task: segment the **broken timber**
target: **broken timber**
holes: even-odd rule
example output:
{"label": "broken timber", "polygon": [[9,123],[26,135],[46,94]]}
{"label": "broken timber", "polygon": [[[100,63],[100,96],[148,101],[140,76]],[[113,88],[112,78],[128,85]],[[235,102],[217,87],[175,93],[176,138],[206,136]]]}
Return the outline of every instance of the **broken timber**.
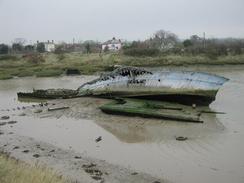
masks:
{"label": "broken timber", "polygon": [[68,109],[70,107],[65,107],[67,106],[63,107],[59,107],[53,108],[48,108],[48,111],[52,111],[59,110]]}
{"label": "broken timber", "polygon": [[62,99],[68,98],[72,98],[77,97],[78,92],[77,90],[65,89],[57,89],[37,90],[33,89],[33,92],[29,93],[18,92],[17,94],[19,98],[20,97],[36,98],[51,99],[55,99],[64,98]]}

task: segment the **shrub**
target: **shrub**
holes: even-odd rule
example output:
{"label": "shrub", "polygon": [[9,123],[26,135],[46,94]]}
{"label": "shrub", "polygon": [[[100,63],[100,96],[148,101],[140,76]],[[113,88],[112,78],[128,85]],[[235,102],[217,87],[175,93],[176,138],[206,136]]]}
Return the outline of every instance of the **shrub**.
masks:
{"label": "shrub", "polygon": [[59,45],[55,48],[54,53],[57,54],[63,54],[67,52],[65,49],[65,45]]}
{"label": "shrub", "polygon": [[7,45],[3,44],[0,44],[0,54],[7,54],[9,49]]}
{"label": "shrub", "polygon": [[39,64],[45,62],[45,60],[41,54],[29,54],[24,56],[27,60],[29,62],[33,64]]}
{"label": "shrub", "polygon": [[58,69],[52,68],[54,69],[48,69],[42,70],[37,73],[36,74],[37,77],[45,77],[60,76],[62,73],[63,75],[63,70],[56,68]]}
{"label": "shrub", "polygon": [[65,54],[61,53],[59,54],[57,54],[57,59],[60,60],[60,61],[65,59]]}
{"label": "shrub", "polygon": [[183,42],[184,47],[188,47],[193,45],[193,42],[192,44],[191,40],[188,39],[184,41]]}
{"label": "shrub", "polygon": [[17,60],[18,58],[16,56],[12,55],[2,55],[4,56],[0,56],[0,60]]}
{"label": "shrub", "polygon": [[44,53],[45,51],[45,44],[43,43],[38,43],[37,46],[36,50],[40,53]]}
{"label": "shrub", "polygon": [[12,50],[15,52],[21,52],[23,49],[23,45],[20,43],[13,43],[12,46]]}
{"label": "shrub", "polygon": [[131,49],[126,49],[124,50],[124,54],[130,56],[155,56],[159,54],[161,52],[157,49],[153,48],[129,48]]}

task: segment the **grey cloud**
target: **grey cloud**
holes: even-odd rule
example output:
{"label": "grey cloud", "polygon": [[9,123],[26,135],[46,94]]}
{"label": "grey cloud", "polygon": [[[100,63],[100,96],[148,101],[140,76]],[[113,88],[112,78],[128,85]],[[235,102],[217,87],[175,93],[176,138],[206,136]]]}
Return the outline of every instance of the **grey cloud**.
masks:
{"label": "grey cloud", "polygon": [[32,41],[49,39],[70,41],[74,38],[78,40],[94,39],[95,40],[105,40],[114,36],[130,40],[147,38],[154,32],[159,29],[169,30],[184,38],[188,37],[193,34],[201,34],[206,31],[207,36],[222,37],[244,37],[244,24],[243,20],[244,14],[244,0],[161,0],[73,0],[0,0],[0,16],[1,20],[0,37],[0,42],[5,42],[10,43],[15,37],[22,37]]}

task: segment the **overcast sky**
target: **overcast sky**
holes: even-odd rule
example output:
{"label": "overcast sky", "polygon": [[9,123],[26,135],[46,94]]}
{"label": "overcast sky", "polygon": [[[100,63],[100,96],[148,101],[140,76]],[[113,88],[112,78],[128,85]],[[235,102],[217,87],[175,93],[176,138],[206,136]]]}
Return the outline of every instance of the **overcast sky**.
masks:
{"label": "overcast sky", "polygon": [[182,39],[186,38],[193,34],[202,35],[205,31],[207,37],[244,37],[244,0],[0,0],[0,42],[10,43],[16,38],[25,38],[29,41],[35,42],[36,40],[43,41],[50,40],[71,42],[74,37],[75,41],[92,39],[102,41],[115,37],[130,40],[145,39],[149,37],[156,31],[160,29],[168,30],[175,33]]}

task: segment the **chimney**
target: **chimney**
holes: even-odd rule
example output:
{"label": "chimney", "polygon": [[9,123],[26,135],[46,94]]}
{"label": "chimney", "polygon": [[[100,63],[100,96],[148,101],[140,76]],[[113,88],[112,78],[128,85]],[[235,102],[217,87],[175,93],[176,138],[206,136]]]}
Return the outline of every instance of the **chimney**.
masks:
{"label": "chimney", "polygon": [[52,40],[52,43],[54,43],[54,40]]}
{"label": "chimney", "polygon": [[37,41],[37,45],[39,43],[38,39]]}
{"label": "chimney", "polygon": [[49,39],[48,42],[49,44]]}

